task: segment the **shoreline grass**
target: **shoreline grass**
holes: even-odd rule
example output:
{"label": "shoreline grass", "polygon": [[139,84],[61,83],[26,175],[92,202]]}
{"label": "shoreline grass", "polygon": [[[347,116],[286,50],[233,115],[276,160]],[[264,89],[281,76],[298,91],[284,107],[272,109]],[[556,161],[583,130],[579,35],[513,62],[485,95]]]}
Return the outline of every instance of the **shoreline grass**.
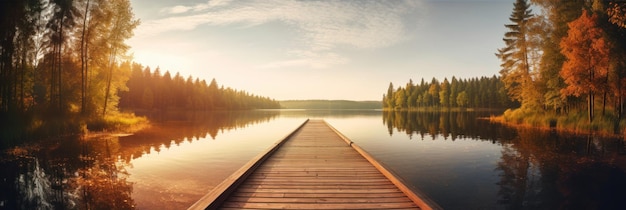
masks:
{"label": "shoreline grass", "polygon": [[554,130],[577,134],[588,134],[612,137],[623,137],[625,131],[626,119],[617,120],[619,118],[613,114],[615,112],[607,110],[603,116],[600,111],[591,123],[585,112],[572,112],[565,114],[558,114],[551,112],[524,110],[526,109],[517,108],[519,109],[507,109],[502,115],[489,117],[490,121],[516,127],[518,126],[525,127],[532,127],[547,130]]}
{"label": "shoreline grass", "polygon": [[17,116],[12,116],[5,119],[14,119],[9,121],[1,120],[2,125],[0,128],[0,148],[6,148],[23,143],[42,140],[62,138],[66,136],[77,135],[92,136],[96,135],[100,136],[105,135],[126,135],[134,133],[149,126],[151,122],[145,117],[137,116],[133,113],[128,113],[116,112],[103,117],[84,117],[77,114],[73,114],[64,116],[29,113]]}

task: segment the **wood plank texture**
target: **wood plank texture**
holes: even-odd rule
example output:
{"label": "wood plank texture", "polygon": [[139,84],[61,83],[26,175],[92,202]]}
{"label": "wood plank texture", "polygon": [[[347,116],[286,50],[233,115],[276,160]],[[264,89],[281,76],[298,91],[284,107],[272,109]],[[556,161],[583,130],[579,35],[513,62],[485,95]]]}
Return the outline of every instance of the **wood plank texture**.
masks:
{"label": "wood plank texture", "polygon": [[268,157],[241,181],[219,202],[220,206],[208,206],[208,208],[237,209],[421,209],[432,209],[427,204],[418,202],[405,192],[404,185],[400,186],[396,185],[397,179],[389,179],[390,174],[386,171],[382,171],[364,155],[353,148],[353,144],[322,120],[310,120],[285,141]]}

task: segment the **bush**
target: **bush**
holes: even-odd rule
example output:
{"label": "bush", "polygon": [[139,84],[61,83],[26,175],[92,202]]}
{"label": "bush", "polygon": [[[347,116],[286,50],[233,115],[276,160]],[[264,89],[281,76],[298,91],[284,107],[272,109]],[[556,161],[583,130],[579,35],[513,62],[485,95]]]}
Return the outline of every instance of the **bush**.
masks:
{"label": "bush", "polygon": [[87,124],[87,129],[91,131],[109,131],[111,130],[127,132],[133,132],[141,129],[145,127],[149,122],[146,117],[141,117],[137,116],[133,113],[113,113],[108,115],[103,118],[98,118],[90,120]]}

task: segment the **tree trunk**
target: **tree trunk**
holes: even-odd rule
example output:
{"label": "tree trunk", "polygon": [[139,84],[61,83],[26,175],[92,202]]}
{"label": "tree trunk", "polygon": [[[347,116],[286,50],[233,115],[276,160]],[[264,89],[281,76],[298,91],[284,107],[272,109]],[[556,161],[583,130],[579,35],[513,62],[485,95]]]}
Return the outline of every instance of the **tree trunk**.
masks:
{"label": "tree trunk", "polygon": [[64,26],[63,23],[65,18],[65,14],[61,21],[60,34],[59,54],[58,55],[59,58],[58,67],[58,106],[60,113],[64,112],[63,104],[62,89],[63,84],[62,81],[62,68],[63,58],[62,53],[64,36],[63,35],[63,30]]}
{"label": "tree trunk", "polygon": [[606,107],[607,95],[607,91],[604,91],[603,96],[603,101],[602,114],[602,118],[605,114]]}
{"label": "tree trunk", "polygon": [[[20,111],[24,111],[25,109],[24,99],[25,97],[25,78],[27,70],[26,64],[27,62],[27,55],[26,50],[23,50],[22,59],[21,61],[22,71],[20,75],[20,87],[21,85],[20,92],[19,103],[18,103]],[[27,47],[24,41],[23,45],[23,49],[27,49],[25,48]]]}
{"label": "tree trunk", "polygon": [[593,91],[591,91],[588,96],[588,112],[589,122],[591,123],[593,121],[594,113],[594,98]]}
{"label": "tree trunk", "polygon": [[50,107],[51,105],[50,110],[53,110],[54,106],[56,106],[56,95],[55,91],[56,77],[55,71],[56,73],[57,52],[58,44],[54,42],[52,53],[52,59],[50,67],[50,83],[49,96]]}
{"label": "tree trunk", "polygon": [[83,28],[81,38],[81,114],[85,115],[86,111],[86,97],[87,85],[86,81],[87,73],[87,62],[86,55],[87,57],[86,40],[85,42],[86,35],[85,37],[86,32],[87,20],[89,9],[90,0],[88,0],[85,7],[85,13],[83,23]]}
{"label": "tree trunk", "polygon": [[111,62],[111,66],[109,68],[109,72],[107,76],[107,85],[105,90],[105,94],[103,110],[102,117],[106,116],[106,112],[109,95],[111,83],[112,78],[113,62]]}
{"label": "tree trunk", "polygon": [[107,84],[105,92],[104,106],[103,109],[103,118],[106,114],[106,111],[109,97],[110,93],[110,89],[112,80],[113,69],[115,64],[115,61],[116,49],[113,49],[111,53],[110,62],[109,71],[107,79]]}

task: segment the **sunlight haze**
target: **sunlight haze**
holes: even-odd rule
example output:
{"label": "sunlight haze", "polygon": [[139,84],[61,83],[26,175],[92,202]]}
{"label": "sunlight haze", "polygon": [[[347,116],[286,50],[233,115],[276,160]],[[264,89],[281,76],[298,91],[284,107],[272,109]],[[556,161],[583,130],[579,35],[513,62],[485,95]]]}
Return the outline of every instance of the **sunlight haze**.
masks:
{"label": "sunlight haze", "polygon": [[126,42],[132,46],[135,61],[154,70],[158,65],[162,72],[180,73],[185,78],[190,75],[209,81],[214,77],[218,84],[281,100],[296,99],[325,99],[380,100],[391,81],[396,85],[404,85],[411,77],[417,84],[422,77],[427,81],[434,77],[442,80],[454,76],[463,78],[498,75],[500,60],[493,54],[504,45],[502,38],[513,4],[513,0],[481,0],[365,1],[282,1],[260,0],[241,1],[219,0],[173,1],[131,0],[134,12],[142,23],[135,31],[135,36]]}

